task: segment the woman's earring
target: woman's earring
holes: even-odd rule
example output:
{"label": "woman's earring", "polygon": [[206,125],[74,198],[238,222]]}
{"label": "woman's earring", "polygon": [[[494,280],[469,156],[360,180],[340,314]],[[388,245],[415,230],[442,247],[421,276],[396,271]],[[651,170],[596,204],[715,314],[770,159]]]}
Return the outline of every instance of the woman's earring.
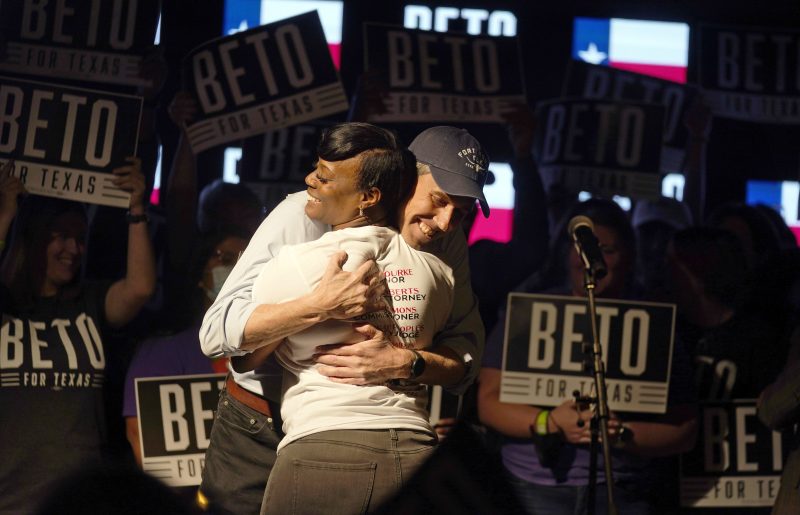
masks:
{"label": "woman's earring", "polygon": [[363,217],[364,215],[363,207],[361,206],[359,206],[359,216]]}

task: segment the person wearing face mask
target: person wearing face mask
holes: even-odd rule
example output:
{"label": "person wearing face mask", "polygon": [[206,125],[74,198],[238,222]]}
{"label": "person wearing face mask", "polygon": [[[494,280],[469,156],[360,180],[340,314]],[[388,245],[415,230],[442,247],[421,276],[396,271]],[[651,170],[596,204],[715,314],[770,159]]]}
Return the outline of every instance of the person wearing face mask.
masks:
{"label": "person wearing face mask", "polygon": [[83,281],[82,268],[86,250],[87,218],[83,204],[60,199],[30,195],[18,205],[17,196],[23,190],[19,180],[10,175],[14,163],[10,161],[0,168],[0,242],[4,242],[13,220],[13,235],[3,264],[0,288],[1,337],[3,343],[0,424],[4,430],[0,443],[0,513],[32,513],[55,482],[80,468],[99,464],[108,459],[104,395],[107,350],[103,339],[108,330],[123,327],[136,316],[155,289],[155,264],[146,222],[144,198],[145,184],[138,159],[130,158],[130,164],[113,170],[113,184],[130,193],[127,268],[124,278],[111,282]]}
{"label": "person wearing face mask", "polygon": [[[276,304],[260,303],[253,296],[253,283],[263,268],[283,246],[316,240],[341,221],[343,197],[336,192],[340,182],[326,178],[326,169],[357,156],[362,156],[361,167],[388,168],[401,175],[407,162],[396,157],[405,150],[393,134],[367,123],[347,123],[328,129],[337,145],[320,144],[318,168],[307,177],[308,191],[288,196],[264,221],[204,319],[200,336],[204,351],[208,356],[244,356],[264,347],[273,347],[282,339],[325,320],[347,319],[384,308],[378,301],[385,286],[373,261],[368,259],[353,271],[341,270],[347,259],[345,252],[333,254],[319,283],[312,291],[293,300]],[[454,305],[445,329],[436,336],[432,346],[414,353],[395,346],[385,333],[372,325],[364,329],[365,340],[345,345],[334,341],[315,352],[316,371],[332,382],[356,385],[379,385],[393,379],[408,379],[413,373],[417,382],[424,384],[442,384],[454,393],[462,393],[475,378],[483,344],[483,328],[470,286],[466,241],[459,225],[478,199],[486,215],[489,211],[481,190],[486,175],[479,144],[465,131],[451,127],[434,127],[421,133],[410,146],[419,163],[417,180],[409,199],[399,208],[398,228],[408,246],[435,254],[454,270],[455,286]],[[222,513],[257,513],[281,435],[275,419],[279,409],[280,379],[261,366],[254,371],[231,372],[228,389],[221,401],[216,421],[225,420],[225,424],[214,424],[200,491]],[[401,288],[403,277],[394,277],[388,290]]]}
{"label": "person wearing face mask", "polygon": [[186,328],[170,335],[150,339],[141,343],[129,365],[125,383],[122,415],[125,419],[126,435],[138,464],[142,464],[135,390],[135,379],[146,377],[159,377],[198,374],[221,373],[226,371],[226,360],[211,360],[202,353],[197,337],[203,314],[216,298],[239,256],[245,250],[249,238],[247,232],[230,228],[221,231],[205,234],[197,241],[187,275],[194,285],[183,297],[188,306],[187,311],[195,315],[182,323]]}

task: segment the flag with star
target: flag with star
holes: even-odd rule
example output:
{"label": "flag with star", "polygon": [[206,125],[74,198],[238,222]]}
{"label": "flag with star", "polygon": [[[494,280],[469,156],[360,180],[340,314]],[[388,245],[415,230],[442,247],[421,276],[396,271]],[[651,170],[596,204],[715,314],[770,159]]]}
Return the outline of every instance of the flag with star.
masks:
{"label": "flag with star", "polygon": [[622,19],[616,18],[593,18],[577,17],[574,23],[572,58],[593,64],[606,66],[634,72],[685,84],[688,62],[689,26],[685,23]]}

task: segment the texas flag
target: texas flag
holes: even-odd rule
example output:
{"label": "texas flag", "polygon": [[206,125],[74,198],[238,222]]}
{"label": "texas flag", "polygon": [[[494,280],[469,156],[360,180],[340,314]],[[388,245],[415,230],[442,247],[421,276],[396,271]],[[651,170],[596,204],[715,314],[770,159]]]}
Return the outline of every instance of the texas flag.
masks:
{"label": "texas flag", "polygon": [[489,168],[492,176],[483,189],[484,195],[490,207],[490,218],[484,218],[479,209],[469,234],[468,243],[471,244],[479,240],[484,239],[505,243],[511,240],[513,227],[512,227],[515,194],[513,184],[513,171],[508,163],[491,162]]}
{"label": "texas flag", "polygon": [[223,27],[223,35],[228,35],[261,25],[278,21],[310,11],[317,9],[334,65],[340,69],[341,54],[343,2],[334,0],[226,0]]}
{"label": "texas flag", "polygon": [[573,57],[593,64],[603,65],[651,76],[680,83],[685,83],[688,63],[689,27],[686,23],[620,19],[616,18],[606,19],[577,17],[574,22],[573,45]]}
{"label": "texas flag", "polygon": [[793,181],[770,181],[748,180],[746,191],[746,203],[750,205],[765,204],[779,213],[792,231],[800,246],[800,183]]}

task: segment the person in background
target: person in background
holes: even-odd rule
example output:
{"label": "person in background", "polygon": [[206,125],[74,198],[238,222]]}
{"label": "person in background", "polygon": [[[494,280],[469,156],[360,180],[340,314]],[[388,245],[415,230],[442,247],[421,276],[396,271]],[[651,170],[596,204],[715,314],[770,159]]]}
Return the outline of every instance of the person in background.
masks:
{"label": "person in background", "polygon": [[[740,399],[755,399],[779,371],[785,355],[780,328],[771,324],[757,311],[744,308],[748,292],[744,278],[747,274],[747,257],[740,242],[732,232],[712,227],[693,227],[675,233],[667,251],[670,288],[673,301],[677,307],[676,337],[685,344],[693,359],[695,388],[700,402],[707,401],[725,402]],[[768,513],[767,509],[753,507],[705,508],[694,510],[702,514]],[[696,452],[709,447],[704,433],[698,439]]]}
{"label": "person in background", "polygon": [[667,247],[674,233],[679,230],[684,229],[692,225],[691,214],[687,205],[675,199],[666,197],[660,197],[656,200],[638,200],[633,208],[632,219],[632,224],[636,233],[637,249],[637,264],[636,269],[637,281],[642,287],[645,295],[648,299],[656,301],[665,301],[668,296],[668,284],[666,264],[666,253]]}
{"label": "person in background", "polygon": [[760,393],[757,405],[759,419],[768,427],[774,430],[788,433],[790,445],[788,455],[784,460],[779,491],[772,509],[772,515],[793,515],[800,512],[800,345],[797,338],[790,354],[790,359],[778,377]]}
{"label": "person in background", "polygon": [[743,309],[742,299],[746,293],[743,279],[747,270],[747,258],[737,238],[728,231],[706,227],[695,227],[676,232],[668,248],[668,267],[673,299],[677,306],[677,335],[686,345],[695,362],[695,382],[700,400],[752,399],[756,397],[777,373],[785,354],[782,350],[780,329],[770,324],[759,312]]}
{"label": "person in background", "polygon": [[[484,363],[479,380],[478,408],[480,419],[484,424],[501,435],[501,455],[511,483],[528,514],[581,514],[587,512],[591,410],[569,399],[551,410],[535,406],[500,402],[500,392],[505,316],[500,316],[498,324],[488,338]],[[612,446],[615,500],[621,514],[653,514],[659,502],[653,488],[664,480],[662,466],[656,458],[675,455],[692,447],[696,431],[694,395],[691,386],[691,363],[682,348],[675,344],[670,381],[669,402],[666,414],[655,416],[611,413],[608,426]],[[561,270],[561,275],[543,280],[540,274],[535,274],[516,291],[584,296],[584,265],[568,238],[565,223],[576,215],[588,216],[594,223],[594,231],[608,269],[608,274],[597,282],[595,291],[599,298],[637,299],[637,290],[634,279],[635,235],[625,212],[612,201],[593,198],[575,205],[564,220],[551,249],[550,259],[562,259],[562,266],[548,265],[546,270]],[[596,513],[606,513],[606,491],[602,456],[598,456]],[[546,290],[534,290],[534,285],[549,284]],[[543,423],[537,428],[537,419]]]}
{"label": "person in background", "polygon": [[780,332],[780,347],[773,351],[784,357],[788,351],[789,340],[795,322],[791,308],[793,292],[800,284],[800,254],[791,248],[782,248],[781,238],[774,224],[761,208],[738,202],[727,202],[718,206],[711,212],[706,225],[727,231],[736,237],[745,255],[746,268],[734,276],[743,286],[738,300],[740,312],[756,313],[768,324]]}
{"label": "person in background", "polygon": [[244,185],[227,183],[220,179],[216,179],[198,191],[197,158],[190,146],[186,130],[198,114],[200,108],[195,98],[188,92],[178,91],[168,106],[169,117],[179,130],[178,145],[171,164],[163,200],[166,223],[167,242],[160,262],[166,318],[159,324],[173,331],[185,329],[187,323],[194,323],[197,313],[184,301],[187,290],[191,292],[196,289],[197,279],[184,273],[197,256],[192,254],[196,249],[197,241],[210,234],[233,233],[249,239],[263,219],[263,208],[255,194]]}
{"label": "person in background", "polygon": [[0,424],[3,428],[0,467],[0,512],[26,512],[33,509],[54,482],[80,467],[103,462],[107,457],[107,438],[103,389],[106,379],[106,350],[104,337],[109,329],[122,327],[135,317],[155,289],[155,263],[144,214],[145,181],[136,158],[130,158],[130,164],[113,170],[113,185],[130,193],[126,272],[123,278],[110,282],[83,281],[82,264],[86,249],[87,219],[84,205],[71,201],[30,195],[18,206],[16,196],[20,186],[9,176],[14,162],[8,161],[0,170],[0,183],[11,188],[0,188],[0,240],[5,241],[12,221],[15,217],[13,236],[1,270],[0,305],[3,316],[0,331],[8,352],[3,357],[3,383],[0,389]]}
{"label": "person in background", "polygon": [[470,245],[470,262],[475,270],[482,271],[472,275],[472,286],[478,298],[481,316],[487,331],[494,327],[498,311],[505,303],[507,295],[522,280],[541,267],[547,258],[549,231],[547,200],[541,178],[533,160],[532,147],[535,126],[533,115],[527,105],[516,105],[504,114],[504,122],[513,151],[513,158],[510,164],[513,172],[514,204],[511,239],[506,243],[487,240],[476,241]]}
{"label": "person in background", "polygon": [[225,360],[210,360],[201,351],[198,338],[198,332],[203,315],[216,297],[239,256],[246,247],[250,237],[245,233],[230,230],[204,235],[198,240],[187,275],[192,279],[192,287],[183,294],[184,301],[189,305],[188,312],[195,313],[192,317],[174,325],[186,327],[177,333],[147,340],[138,347],[128,369],[125,383],[123,413],[126,425],[126,435],[138,464],[142,464],[135,390],[135,382],[137,378],[219,373],[227,372]]}

